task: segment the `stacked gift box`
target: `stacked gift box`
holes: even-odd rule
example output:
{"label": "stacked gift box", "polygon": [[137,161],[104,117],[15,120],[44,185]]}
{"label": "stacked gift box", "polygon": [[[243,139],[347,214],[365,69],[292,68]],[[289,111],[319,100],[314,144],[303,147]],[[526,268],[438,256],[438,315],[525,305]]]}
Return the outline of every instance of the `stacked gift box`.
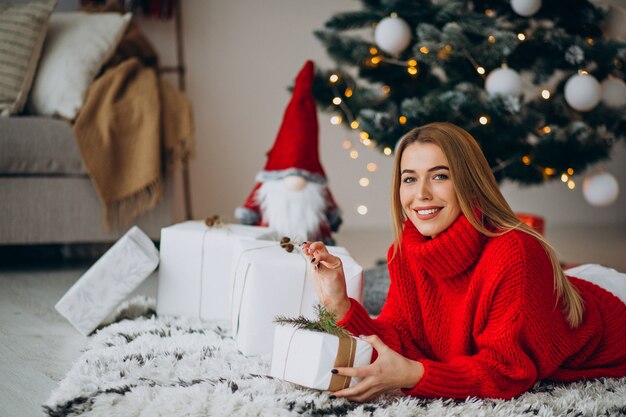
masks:
{"label": "stacked gift box", "polygon": [[[136,227],[131,229],[80,278],[56,305],[56,309],[85,336],[98,328],[127,296],[159,266],[157,308],[157,315],[179,315],[214,321],[230,321],[233,338],[242,354],[272,356],[272,375],[302,385],[319,389],[338,389],[354,384],[354,380],[330,375],[329,370],[332,366],[358,366],[368,364],[371,357],[371,347],[361,340],[275,325],[275,316],[292,316],[315,317],[314,307],[318,302],[313,279],[313,267],[297,243],[281,243],[264,227],[224,224],[208,225],[200,221],[190,221],[162,228],[160,254],[149,237]],[[363,271],[345,248],[329,246],[328,251],[342,259],[349,296],[362,302],[363,288]]]}

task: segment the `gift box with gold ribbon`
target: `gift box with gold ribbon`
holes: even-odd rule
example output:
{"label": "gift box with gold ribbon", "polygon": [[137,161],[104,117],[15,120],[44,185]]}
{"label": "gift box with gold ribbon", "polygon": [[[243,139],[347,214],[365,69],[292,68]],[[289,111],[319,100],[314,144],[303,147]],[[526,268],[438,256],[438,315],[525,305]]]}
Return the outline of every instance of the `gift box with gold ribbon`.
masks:
{"label": "gift box with gold ribbon", "polygon": [[203,320],[230,320],[231,272],[233,249],[235,242],[242,239],[254,239],[268,236],[270,232],[269,228],[222,223],[214,217],[203,221],[189,221],[166,227],[161,230],[160,256],[157,303],[157,314],[162,315],[179,315],[199,318]]}
{"label": "gift box with gold ribbon", "polygon": [[270,376],[310,388],[334,392],[358,384],[358,378],[352,378],[331,373],[331,369],[338,367],[362,367],[370,364],[373,350],[369,343],[349,335],[338,336],[323,332],[300,329],[294,326],[276,324],[275,329]]}
{"label": "gift box with gold ribbon", "polygon": [[[313,267],[297,243],[284,245],[278,242],[259,240],[241,240],[235,243],[233,255],[232,279],[231,330],[240,351],[245,355],[256,355],[271,354],[273,337],[274,317],[278,315],[315,317],[314,305],[319,302],[314,286]],[[349,254],[345,248],[329,246],[328,251],[342,260],[345,275],[348,296],[362,302],[363,292],[363,269]]]}

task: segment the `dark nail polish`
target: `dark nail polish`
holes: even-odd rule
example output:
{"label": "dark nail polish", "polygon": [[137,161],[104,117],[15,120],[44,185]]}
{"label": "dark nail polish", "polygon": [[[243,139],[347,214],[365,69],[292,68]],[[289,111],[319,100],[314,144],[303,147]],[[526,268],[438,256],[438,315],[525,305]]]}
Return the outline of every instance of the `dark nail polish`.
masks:
{"label": "dark nail polish", "polygon": [[316,261],[316,258],[312,258],[310,262],[313,263]]}
{"label": "dark nail polish", "polygon": [[337,398],[335,395],[331,395],[330,394],[329,399],[333,400]]}
{"label": "dark nail polish", "polygon": [[336,369],[332,369],[331,372],[333,374],[338,374],[338,370]]}

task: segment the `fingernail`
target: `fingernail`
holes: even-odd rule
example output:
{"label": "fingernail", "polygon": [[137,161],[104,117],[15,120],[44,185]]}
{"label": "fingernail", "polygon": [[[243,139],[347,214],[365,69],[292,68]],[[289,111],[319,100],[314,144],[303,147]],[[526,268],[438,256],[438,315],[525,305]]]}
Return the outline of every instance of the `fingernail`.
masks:
{"label": "fingernail", "polygon": [[331,372],[333,374],[338,374],[338,370],[336,369],[332,369]]}
{"label": "fingernail", "polygon": [[316,261],[316,258],[312,258],[310,262],[313,263]]}
{"label": "fingernail", "polygon": [[329,399],[333,400],[337,398],[335,395],[331,395],[330,394]]}

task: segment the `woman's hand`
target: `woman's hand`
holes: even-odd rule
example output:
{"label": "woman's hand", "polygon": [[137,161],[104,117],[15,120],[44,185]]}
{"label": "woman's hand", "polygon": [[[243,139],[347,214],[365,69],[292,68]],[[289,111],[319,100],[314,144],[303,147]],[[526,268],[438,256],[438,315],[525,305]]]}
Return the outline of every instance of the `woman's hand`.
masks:
{"label": "woman's hand", "polygon": [[304,253],[310,260],[313,265],[316,291],[320,301],[326,308],[335,312],[337,316],[337,321],[343,319],[351,307],[351,303],[347,295],[344,272],[341,259],[329,253],[323,242],[305,242],[302,247]]}
{"label": "woman's hand", "polygon": [[361,338],[371,344],[378,354],[377,359],[370,365],[357,368],[340,367],[336,368],[339,375],[361,378],[360,382],[355,386],[337,391],[332,394],[336,397],[344,397],[355,402],[364,402],[388,391],[403,388],[413,388],[421,379],[424,373],[424,367],[420,362],[407,359],[384,344],[378,336],[361,336]]}

